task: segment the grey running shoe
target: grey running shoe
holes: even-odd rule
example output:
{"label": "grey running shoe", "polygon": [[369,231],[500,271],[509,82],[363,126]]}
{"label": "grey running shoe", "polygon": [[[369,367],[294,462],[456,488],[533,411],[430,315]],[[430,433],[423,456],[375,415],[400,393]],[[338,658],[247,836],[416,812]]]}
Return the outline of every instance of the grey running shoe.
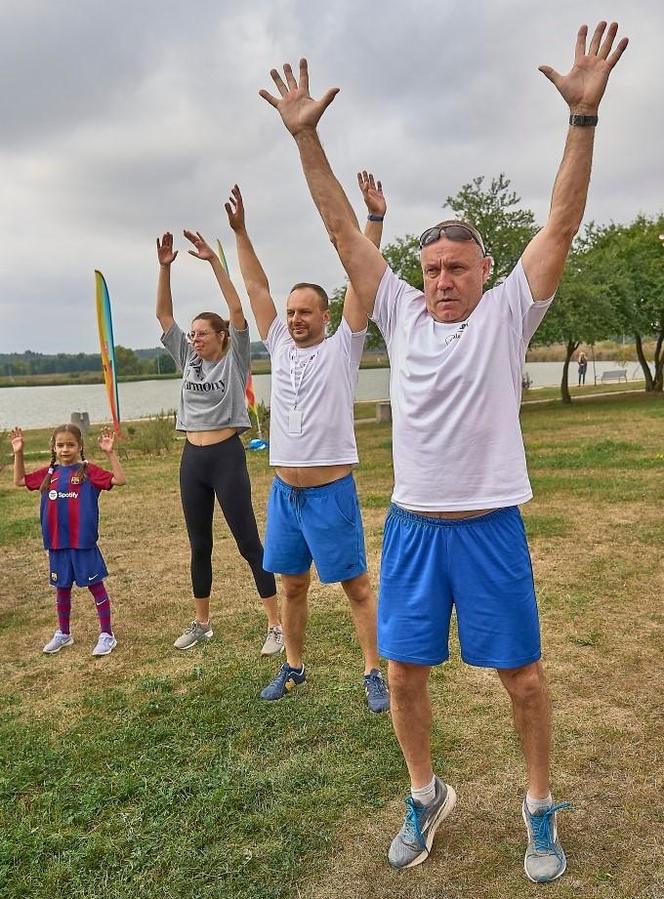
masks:
{"label": "grey running shoe", "polygon": [[275,678],[262,690],[260,697],[265,700],[271,701],[275,701],[279,700],[295,689],[299,685],[305,683],[306,679],[304,664],[300,670],[289,667],[288,662],[284,662]]}
{"label": "grey running shoe", "polygon": [[435,777],[435,798],[429,805],[424,806],[417,802],[410,796],[406,798],[407,811],[402,828],[392,842],[388,855],[389,864],[398,869],[413,867],[425,861],[429,855],[436,831],[441,822],[450,814],[456,803],[456,795],[454,789]]}
{"label": "grey running shoe", "polygon": [[117,645],[117,641],[114,635],[103,632],[100,634],[96,645],[92,651],[92,656],[102,656],[110,654]]}
{"label": "grey running shoe", "polygon": [[390,706],[390,700],[389,693],[381,672],[378,668],[373,668],[368,675],[364,675],[364,687],[367,699],[367,705],[372,712],[379,713],[387,711]]}
{"label": "grey running shoe", "polygon": [[64,647],[72,645],[74,640],[71,634],[65,634],[59,629],[57,629],[52,638],[43,648],[43,653],[48,654],[54,654]]}
{"label": "grey running shoe", "polygon": [[177,639],[174,643],[175,648],[182,650],[187,650],[199,643],[206,642],[213,636],[213,632],[209,622],[207,625],[200,624],[198,621],[194,620]]}
{"label": "grey running shoe", "polygon": [[261,650],[261,656],[270,656],[275,655],[283,651],[285,647],[283,633],[282,629],[280,625],[269,627],[266,638]]}
{"label": "grey running shoe", "polygon": [[524,861],[524,869],[527,876],[532,882],[546,882],[554,880],[561,876],[566,868],[566,856],[557,837],[556,811],[570,807],[569,803],[563,803],[530,813],[525,798],[522,807],[522,814],[528,836],[528,844]]}

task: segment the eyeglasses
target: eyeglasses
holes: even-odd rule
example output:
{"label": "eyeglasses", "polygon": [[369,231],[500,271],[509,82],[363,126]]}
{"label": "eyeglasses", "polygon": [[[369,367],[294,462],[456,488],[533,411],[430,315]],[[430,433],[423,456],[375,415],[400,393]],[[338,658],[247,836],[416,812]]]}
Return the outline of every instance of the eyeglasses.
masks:
{"label": "eyeglasses", "polygon": [[483,256],[486,255],[484,246],[479,235],[467,226],[459,223],[437,225],[429,228],[423,232],[419,239],[419,249],[436,242],[443,236],[452,241],[474,241],[481,249]]}
{"label": "eyeglasses", "polygon": [[187,337],[192,341],[197,338],[203,338],[214,332],[208,329],[209,330],[197,331],[192,331],[188,332]]}

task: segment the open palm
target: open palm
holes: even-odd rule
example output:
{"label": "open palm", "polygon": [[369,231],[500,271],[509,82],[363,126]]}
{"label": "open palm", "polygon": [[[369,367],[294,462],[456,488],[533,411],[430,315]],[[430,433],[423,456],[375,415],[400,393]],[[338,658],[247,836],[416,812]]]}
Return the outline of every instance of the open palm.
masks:
{"label": "open palm", "polygon": [[607,28],[607,22],[599,22],[586,52],[586,42],[589,28],[585,25],[581,26],[577,35],[574,63],[568,75],[562,75],[549,66],[540,66],[539,70],[554,84],[567,103],[572,113],[595,114],[606,88],[609,76],[628,44],[628,38],[622,38],[612,53],[612,47],[619,25],[615,22],[610,24],[604,38],[604,33]]}
{"label": "open palm", "polygon": [[307,61],[303,57],[300,61],[300,76],[299,85],[294,76],[290,64],[286,63],[283,67],[284,79],[275,68],[269,72],[280,94],[279,99],[265,90],[260,90],[259,95],[278,110],[286,127],[293,136],[303,131],[315,129],[319,120],[338,92],[339,88],[331,88],[318,101],[312,98],[309,91],[309,78]]}

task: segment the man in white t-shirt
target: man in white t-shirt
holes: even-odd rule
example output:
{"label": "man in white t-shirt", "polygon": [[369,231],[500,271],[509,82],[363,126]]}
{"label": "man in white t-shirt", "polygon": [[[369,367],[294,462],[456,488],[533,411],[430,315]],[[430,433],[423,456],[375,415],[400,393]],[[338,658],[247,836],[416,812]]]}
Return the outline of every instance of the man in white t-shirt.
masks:
{"label": "man in white t-shirt", "polygon": [[301,60],[299,85],[290,66],[270,72],[281,96],[260,93],[277,110],[296,141],[311,194],[362,305],[383,332],[390,353],[395,489],[384,532],[378,621],[380,653],[388,658],[393,722],[412,782],[405,822],[390,846],[389,861],[397,869],[417,865],[428,857],[436,829],[455,804],[455,791],[433,774],[430,746],[431,710],[427,684],[431,665],[445,661],[451,608],[456,608],[462,656],[468,664],[495,668],[512,701],[514,719],[527,763],[528,790],[521,809],[529,838],[524,865],[527,876],[537,882],[553,880],[565,871],[565,856],[557,836],[556,811],[549,789],[550,709],[540,661],[539,626],[528,550],[518,505],[531,497],[519,424],[521,364],[529,341],[557,289],[571,242],[581,223],[589,184],[597,110],[611,71],[628,43],[624,37],[612,51],[618,24],[599,23],[586,51],[587,27],[578,32],[573,69],[564,77],[546,65],[540,68],[570,106],[570,126],[546,224],[527,246],[519,263],[503,284],[482,293],[492,265],[480,235],[472,225],[452,219],[425,230],[420,240],[424,294],[397,278],[375,247],[360,234],[352,208],[326,160],[315,126],[338,91],[332,88],[317,102],[309,94],[307,63]]}
{"label": "man in white t-shirt", "polygon": [[[364,657],[364,689],[369,710],[378,713],[389,709],[389,694],[381,673],[376,638],[376,603],[367,572],[361,514],[352,469],[358,462],[354,430],[354,392],[368,324],[367,315],[350,286],[347,291],[341,323],[332,338],[324,337],[330,318],[327,293],[318,285],[304,282],[294,285],[287,300],[287,322],[278,317],[266,276],[247,233],[242,197],[236,184],[226,205],[229,222],[235,234],[241,271],[260,334],[271,356],[270,464],[277,467],[268,502],[264,563],[265,570],[281,574],[284,597],[282,616],[286,661],[260,695],[264,700],[279,700],[306,680],[303,647],[308,610],[307,600],[312,560],[323,583],[340,582],[348,598],[358,640]],[[386,206],[380,183],[365,171],[357,176],[369,213],[366,234],[379,245]]]}

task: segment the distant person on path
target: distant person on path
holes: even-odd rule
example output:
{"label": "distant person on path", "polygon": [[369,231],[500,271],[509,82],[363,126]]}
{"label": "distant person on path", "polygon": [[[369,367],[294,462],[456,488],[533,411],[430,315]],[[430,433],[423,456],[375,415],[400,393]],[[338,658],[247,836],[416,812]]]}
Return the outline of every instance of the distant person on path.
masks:
{"label": "distant person on path", "polygon": [[581,351],[578,357],[578,386],[585,385],[588,362],[585,352]]}
{"label": "distant person on path", "polygon": [[176,428],[187,433],[180,468],[180,491],[191,550],[191,576],[196,617],[173,644],[184,651],[213,637],[209,611],[212,580],[213,516],[216,496],[240,553],[249,565],[267,617],[268,631],[261,650],[261,655],[273,655],[283,651],[283,636],[279,620],[275,578],[263,568],[263,551],[251,499],[251,486],[247,469],[245,449],[238,435],[251,427],[245,400],[245,388],[250,366],[250,335],[239,297],[220,259],[198,232],[185,231],[184,236],[195,246],[190,255],[209,262],[230,310],[230,323],[213,312],[202,312],[193,319],[190,332],[185,334],[174,320],[170,278],[171,266],[179,251],[173,251],[173,236],[167,231],[157,243],[159,269],[156,314],[163,330],[162,342],[183,374]]}
{"label": "distant person on path", "polygon": [[[264,566],[282,576],[284,599],[282,611],[287,660],[260,696],[267,701],[279,700],[306,680],[303,652],[312,559],[323,583],[340,582],[348,598],[355,630],[364,658],[363,684],[369,710],[379,713],[389,708],[389,696],[380,670],[376,639],[376,603],[367,572],[362,521],[352,470],[358,459],[354,430],[354,392],[368,324],[367,316],[350,287],[346,294],[342,320],[333,337],[325,338],[330,315],[327,293],[317,284],[300,282],[291,289],[286,304],[286,323],[278,316],[266,276],[247,233],[242,196],[236,184],[226,207],[230,225],[235,234],[241,271],[259,331],[271,356],[270,464],[277,468],[268,503]],[[379,245],[386,206],[380,183],[365,171],[357,176],[370,215],[365,232],[372,246]]]}
{"label": "distant person on path", "polygon": [[103,582],[108,573],[103,557],[97,545],[99,517],[99,492],[127,483],[114,446],[114,433],[103,428],[97,442],[107,457],[111,470],[102,469],[85,459],[83,439],[79,427],[65,423],[54,430],[50,443],[51,459],[49,465],[26,474],[24,460],[24,438],[22,430],[17,427],[11,431],[10,438],[14,455],[14,484],[42,494],[40,515],[44,547],[49,553],[50,585],[56,589],[56,605],[58,626],[52,638],[43,648],[44,654],[53,654],[75,643],[70,629],[71,593],[74,582],[81,588],[87,587],[94,600],[100,629],[98,641],[92,651],[93,656],[109,655],[117,644],[111,625],[111,602]]}
{"label": "distant person on path", "polygon": [[468,664],[495,669],[508,692],[527,765],[528,789],[521,808],[529,839],[524,864],[528,878],[542,883],[561,876],[567,863],[556,829],[556,810],[549,788],[550,746],[550,706],[542,669],[538,618],[529,553],[518,505],[532,498],[519,423],[521,372],[527,345],[550,304],[561,277],[571,242],[583,218],[590,175],[597,111],[611,72],[628,43],[623,38],[612,52],[618,25],[600,22],[586,50],[587,26],[578,31],[573,69],[564,77],[546,65],[540,68],[568,103],[570,115],[566,146],[554,186],[548,221],[525,249],[519,263],[503,283],[483,293],[492,266],[481,236],[472,224],[449,219],[426,229],[420,239],[424,294],[396,277],[372,242],[361,235],[352,207],[330,167],[315,129],[338,89],[329,89],[318,102],[310,97],[307,61],[301,60],[299,84],[287,64],[283,76],[271,70],[279,95],[259,92],[277,110],[296,141],[308,187],[360,302],[380,328],[390,353],[395,487],[384,530],[378,622],[380,653],[388,658],[393,724],[412,780],[406,818],[389,851],[389,862],[398,869],[417,865],[428,857],[436,830],[455,805],[455,792],[433,772],[430,743],[432,712],[428,689],[430,667],[447,660],[450,613],[455,605],[462,656]]}

